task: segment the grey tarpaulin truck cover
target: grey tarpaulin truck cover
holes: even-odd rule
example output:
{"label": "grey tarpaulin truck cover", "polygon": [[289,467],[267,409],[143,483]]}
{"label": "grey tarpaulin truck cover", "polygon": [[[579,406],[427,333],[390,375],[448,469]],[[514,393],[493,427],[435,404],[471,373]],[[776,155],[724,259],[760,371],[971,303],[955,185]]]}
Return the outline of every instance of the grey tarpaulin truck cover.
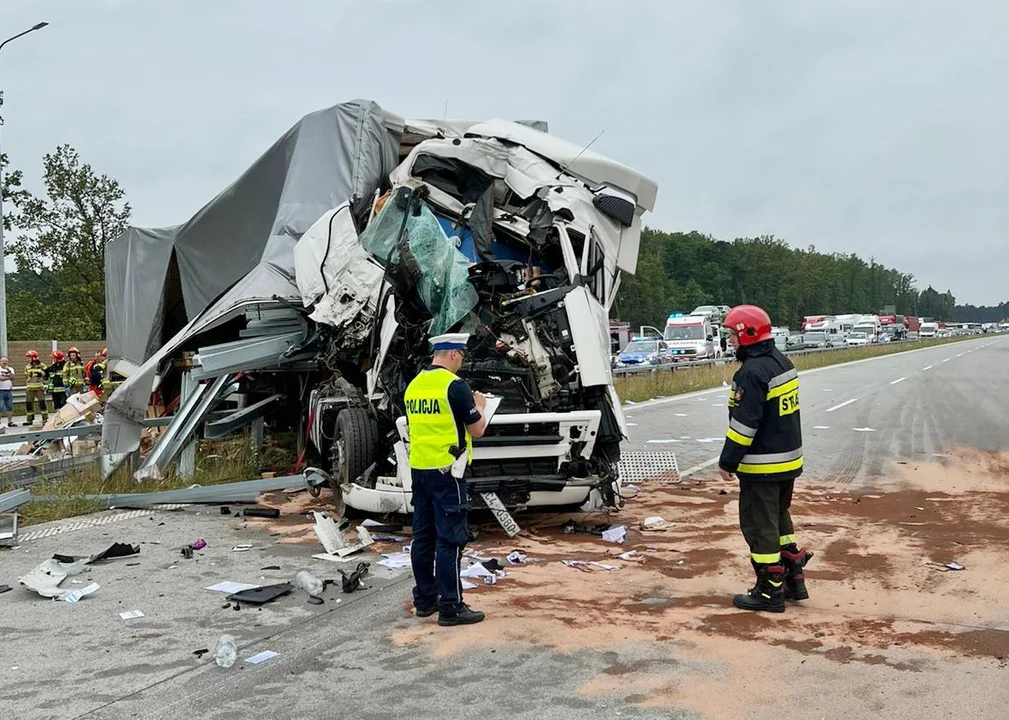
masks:
{"label": "grey tarpaulin truck cover", "polygon": [[[638,211],[626,221],[630,232],[607,231],[608,220],[580,231],[599,235],[611,277],[603,282],[609,295],[616,292],[616,269],[634,272],[641,213],[654,205],[656,185],[625,167],[546,134],[542,123],[407,121],[366,100],[341,104],[306,116],[261,157],[242,177],[182,226],[157,230],[130,229],[108,247],[106,257],[108,337],[111,361],[130,368],[129,377],[111,397],[105,412],[102,446],[103,470],[107,473],[140,447],[140,424],[154,386],[176,352],[251,307],[282,307],[285,302],[299,304],[304,295],[295,276],[295,246],[309,228],[333,209],[347,203],[367,209],[379,188],[425,184],[417,179],[440,163],[453,164],[452,148],[438,137],[472,135],[489,139],[462,142],[469,154],[463,161],[480,163],[480,144],[496,149],[488,174],[502,177],[517,195],[580,181],[575,176],[593,179],[604,176],[635,196]],[[594,217],[593,196],[577,188],[570,200],[549,197],[551,211],[577,218]],[[410,133],[417,133],[413,146],[427,138],[431,151],[401,163],[410,151]],[[431,186],[435,206],[452,213],[454,200]],[[562,182],[557,168],[565,169],[578,161]],[[520,222],[496,217],[495,224]]]}

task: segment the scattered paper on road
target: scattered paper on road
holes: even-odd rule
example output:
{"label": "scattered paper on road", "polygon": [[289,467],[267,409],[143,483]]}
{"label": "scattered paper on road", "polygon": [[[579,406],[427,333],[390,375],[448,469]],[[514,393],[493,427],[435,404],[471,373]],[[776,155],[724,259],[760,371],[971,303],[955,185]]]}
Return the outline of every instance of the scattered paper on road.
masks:
{"label": "scattered paper on road", "polygon": [[207,590],[224,593],[232,594],[247,590],[253,589],[259,586],[250,584],[230,581],[223,581],[212,586],[204,588]]}
{"label": "scattered paper on road", "polygon": [[95,592],[101,587],[96,583],[91,583],[83,588],[71,591],[63,595],[62,599],[69,603],[76,603],[82,598]]}
{"label": "scattered paper on road", "polygon": [[626,526],[619,526],[603,531],[602,535],[602,539],[609,542],[623,543],[627,530]]}
{"label": "scattered paper on road", "polygon": [[380,560],[376,564],[393,569],[408,568],[411,564],[410,554],[405,552],[392,553],[384,554]]}
{"label": "scattered paper on road", "polygon": [[477,585],[465,579],[460,579],[461,587],[465,590],[472,590],[477,588]]}
{"label": "scattered paper on road", "polygon": [[264,651],[245,659],[245,662],[252,664],[259,664],[273,658],[278,656],[280,654],[274,651],[268,650]]}
{"label": "scattered paper on road", "polygon": [[140,618],[144,617],[144,612],[137,610],[121,612],[120,611],[119,615],[121,619],[126,620]]}
{"label": "scattered paper on road", "polygon": [[476,578],[492,576],[495,575],[480,562],[476,562],[460,572],[460,577],[465,578]]}
{"label": "scattered paper on road", "polygon": [[251,550],[254,546],[250,544],[241,544],[233,547],[232,550],[234,552],[241,552]]}

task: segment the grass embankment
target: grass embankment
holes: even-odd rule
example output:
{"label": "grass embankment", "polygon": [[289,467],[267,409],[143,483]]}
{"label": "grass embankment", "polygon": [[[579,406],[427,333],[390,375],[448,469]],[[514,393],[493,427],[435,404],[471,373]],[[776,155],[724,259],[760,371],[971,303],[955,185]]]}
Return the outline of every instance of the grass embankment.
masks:
{"label": "grass embankment", "polygon": [[[255,479],[267,470],[283,474],[290,473],[296,453],[292,448],[281,446],[269,439],[262,451],[252,450],[246,437],[227,441],[201,441],[198,446],[195,475],[186,479],[173,473],[159,480],[147,480],[137,483],[127,468],[121,468],[103,481],[96,461],[94,466],[71,473],[64,477],[51,480],[42,479],[29,487],[34,496],[50,496],[53,500],[31,502],[19,509],[19,524],[25,526],[87,514],[101,509],[101,503],[84,497],[91,495],[152,492],[185,488],[195,484],[205,486]],[[0,492],[14,487],[5,488],[0,481]],[[289,440],[285,435],[278,440]]]}
{"label": "grass embankment", "polygon": [[[615,377],[614,385],[622,401],[640,402],[661,397],[667,397],[721,386],[723,382],[729,382],[738,366],[734,363],[679,368],[675,371],[661,369],[648,373],[644,372]],[[850,362],[858,360],[958,342],[978,337],[968,336],[924,341],[855,347],[832,351],[789,356],[796,368],[800,371]]]}

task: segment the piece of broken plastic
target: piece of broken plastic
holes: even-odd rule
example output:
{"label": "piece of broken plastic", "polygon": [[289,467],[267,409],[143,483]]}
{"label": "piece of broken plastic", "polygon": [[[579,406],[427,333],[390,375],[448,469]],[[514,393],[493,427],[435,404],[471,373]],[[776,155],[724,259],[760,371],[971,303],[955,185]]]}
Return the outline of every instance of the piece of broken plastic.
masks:
{"label": "piece of broken plastic", "polygon": [[961,571],[965,569],[965,567],[955,562],[949,562],[944,565],[951,570],[957,571]]}
{"label": "piece of broken plastic", "polygon": [[93,562],[131,556],[140,553],[140,546],[116,542],[104,551],[91,557],[89,562]]}
{"label": "piece of broken plastic", "polygon": [[[406,188],[399,188],[360,236],[361,245],[371,254],[385,263],[404,266],[409,276],[416,279],[416,293],[434,318],[429,334],[434,335],[444,333],[469,315],[479,302],[477,292],[469,280],[469,261],[448,238],[438,220],[429,207]],[[472,319],[468,319],[461,331],[470,332],[476,329]],[[406,238],[405,247],[400,246],[401,234]],[[407,257],[402,257],[405,249]]]}
{"label": "piece of broken plastic", "polygon": [[515,550],[510,553],[506,558],[507,562],[512,565],[521,564],[528,562],[528,557],[519,551]]}
{"label": "piece of broken plastic", "polygon": [[227,596],[227,600],[238,601],[253,604],[262,604],[267,603],[290,592],[294,589],[294,585],[287,583],[268,585],[240,591]]}

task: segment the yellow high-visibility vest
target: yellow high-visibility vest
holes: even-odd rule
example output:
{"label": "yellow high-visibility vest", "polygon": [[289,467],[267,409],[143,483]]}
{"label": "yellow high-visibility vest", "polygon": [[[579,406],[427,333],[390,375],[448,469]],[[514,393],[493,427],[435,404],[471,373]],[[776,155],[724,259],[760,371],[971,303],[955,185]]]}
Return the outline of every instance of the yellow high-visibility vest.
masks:
{"label": "yellow high-visibility vest", "polygon": [[443,367],[423,371],[409,384],[404,397],[409,427],[410,446],[409,451],[410,468],[425,470],[443,469],[449,467],[456,459],[451,450],[452,446],[459,447],[464,444],[468,455],[468,462],[472,462],[472,438],[464,426],[458,425],[449,402],[448,389],[457,376]]}

